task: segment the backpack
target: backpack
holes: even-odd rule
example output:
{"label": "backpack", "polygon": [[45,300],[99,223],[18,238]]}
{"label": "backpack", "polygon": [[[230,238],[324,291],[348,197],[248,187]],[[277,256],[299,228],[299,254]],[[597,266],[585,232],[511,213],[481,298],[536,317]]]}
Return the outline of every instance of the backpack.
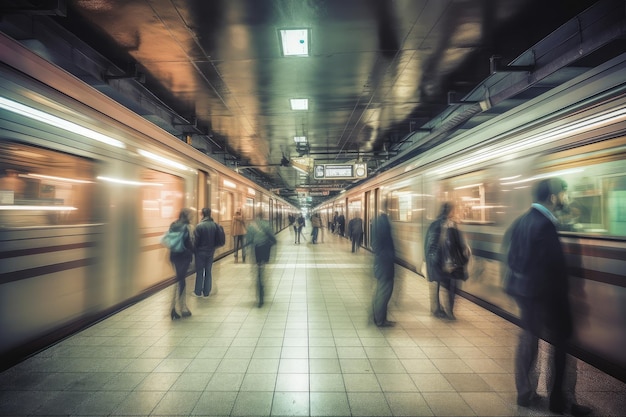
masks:
{"label": "backpack", "polygon": [[461,240],[458,231],[453,224],[446,223],[442,225],[441,236],[441,252],[440,256],[441,268],[444,272],[451,273],[454,271],[461,270],[469,263],[469,254]]}
{"label": "backpack", "polygon": [[216,223],[215,222],[216,228],[215,239],[214,243],[215,247],[220,247],[224,246],[226,242],[225,233],[223,228],[220,224]]}
{"label": "backpack", "polygon": [[162,237],[160,242],[163,246],[167,248],[172,252],[179,253],[185,251],[185,247],[184,243],[185,239],[185,234],[189,232],[186,226],[183,230],[177,231],[168,230]]}

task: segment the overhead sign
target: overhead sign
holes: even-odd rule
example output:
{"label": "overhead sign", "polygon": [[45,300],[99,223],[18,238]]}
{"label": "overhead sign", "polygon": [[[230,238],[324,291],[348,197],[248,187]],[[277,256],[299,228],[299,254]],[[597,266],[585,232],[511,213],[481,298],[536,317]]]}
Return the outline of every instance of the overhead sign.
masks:
{"label": "overhead sign", "polygon": [[367,167],[365,163],[358,163],[354,164],[314,164],[314,178],[321,180],[351,179],[360,178],[365,178],[367,175]]}

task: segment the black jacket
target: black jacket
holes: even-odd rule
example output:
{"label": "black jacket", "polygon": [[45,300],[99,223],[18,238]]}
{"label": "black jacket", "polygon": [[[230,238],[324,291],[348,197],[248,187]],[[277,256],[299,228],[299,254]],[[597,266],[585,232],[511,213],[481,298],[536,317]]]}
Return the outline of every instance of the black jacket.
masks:
{"label": "black jacket", "polygon": [[515,221],[507,231],[504,242],[508,249],[506,256],[507,264],[510,271],[505,286],[508,293],[516,297],[529,297],[537,301],[545,310],[546,314],[545,318],[548,328],[554,328],[567,334],[571,333],[572,323],[568,294],[569,290],[567,266],[562,246],[558,236],[556,225],[536,208],[532,208]]}

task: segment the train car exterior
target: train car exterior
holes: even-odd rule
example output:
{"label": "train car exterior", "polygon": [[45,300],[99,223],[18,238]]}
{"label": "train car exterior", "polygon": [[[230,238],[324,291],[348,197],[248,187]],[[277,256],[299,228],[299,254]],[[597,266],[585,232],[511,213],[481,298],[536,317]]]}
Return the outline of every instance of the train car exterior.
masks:
{"label": "train car exterior", "polygon": [[393,222],[397,262],[423,275],[423,243],[427,228],[436,217],[443,201],[454,202],[460,227],[471,247],[474,256],[470,264],[470,278],[460,286],[460,291],[468,298],[514,321],[518,318],[517,305],[503,290],[503,275],[501,246],[503,234],[512,221],[528,209],[532,201],[531,186],[542,178],[557,176],[568,182],[569,210],[558,215],[562,224],[560,233],[569,263],[572,303],[576,320],[575,339],[571,350],[580,357],[622,380],[626,379],[626,355],[622,347],[626,345],[626,216],[626,84],[623,74],[626,69],[625,54],[539,97],[420,155],[357,186],[314,210],[327,213],[346,207],[350,217],[353,206],[363,213],[366,232],[365,246],[370,247],[369,226],[385,200],[389,217]]}
{"label": "train car exterior", "polygon": [[295,210],[290,204],[182,142],[6,37],[0,35],[0,195],[0,350],[4,368],[29,354],[173,282],[173,269],[169,263],[167,250],[160,245],[160,238],[184,206],[197,212],[204,207],[210,207],[215,220],[224,226],[228,243],[216,252],[216,257],[225,256],[234,250],[230,230],[234,210],[242,208],[247,221],[261,210],[277,232],[286,227],[286,213]]}

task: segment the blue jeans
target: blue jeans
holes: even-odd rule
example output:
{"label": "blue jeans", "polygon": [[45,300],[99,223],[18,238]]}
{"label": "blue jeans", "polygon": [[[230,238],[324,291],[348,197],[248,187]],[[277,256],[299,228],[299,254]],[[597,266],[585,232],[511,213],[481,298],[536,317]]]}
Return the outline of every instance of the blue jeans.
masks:
{"label": "blue jeans", "polygon": [[207,296],[210,294],[212,286],[212,265],[214,258],[214,253],[202,252],[196,252],[195,263],[196,261],[196,276],[195,289],[194,291],[196,295],[202,295]]}

